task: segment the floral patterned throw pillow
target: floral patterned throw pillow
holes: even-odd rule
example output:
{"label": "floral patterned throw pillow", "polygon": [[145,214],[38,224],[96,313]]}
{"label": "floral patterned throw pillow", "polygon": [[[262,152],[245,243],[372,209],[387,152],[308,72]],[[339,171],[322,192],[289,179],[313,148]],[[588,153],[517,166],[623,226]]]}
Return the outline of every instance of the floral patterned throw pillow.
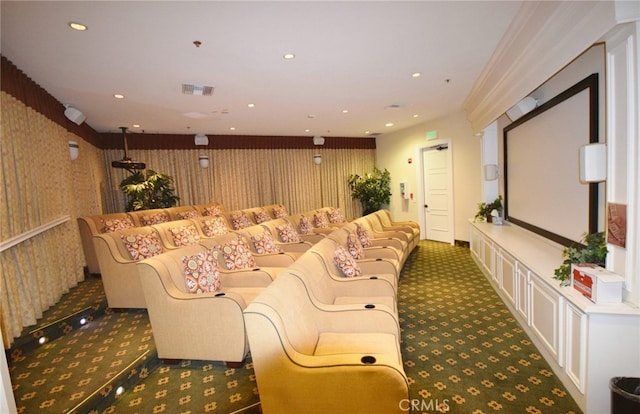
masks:
{"label": "floral patterned throw pillow", "polygon": [[309,219],[306,215],[302,215],[300,218],[299,223],[299,228],[300,234],[309,234],[313,233],[313,227],[310,220]]}
{"label": "floral patterned throw pillow", "polygon": [[338,208],[331,208],[327,213],[328,219],[330,223],[343,223],[346,221],[340,209]]}
{"label": "floral patterned throw pillow", "polygon": [[245,212],[240,212],[238,213],[231,213],[230,218],[231,223],[232,225],[235,230],[239,230],[248,227],[250,227],[252,224]]}
{"label": "floral patterned throw pillow", "polygon": [[218,246],[218,248],[222,253],[225,265],[228,270],[239,270],[252,268],[256,266],[255,260],[249,248],[242,238],[237,238],[222,246]]}
{"label": "floral patterned throw pillow", "polygon": [[368,230],[361,225],[362,224],[357,223],[356,226],[356,233],[362,246],[365,247],[369,247],[372,245],[370,237],[368,233]]}
{"label": "floral patterned throw pillow", "polygon": [[283,251],[273,238],[271,234],[267,231],[250,237],[258,254],[268,254],[283,253]]}
{"label": "floral patterned throw pillow", "polygon": [[197,210],[189,210],[191,211],[187,211],[176,213],[180,220],[181,219],[186,220],[184,219],[189,219],[193,218],[198,217],[200,216]]}
{"label": "floral patterned throw pillow", "polygon": [[221,216],[214,216],[212,217],[201,221],[201,227],[204,234],[208,237],[213,237],[226,234],[230,231],[226,222],[226,219]]}
{"label": "floral patterned throw pillow", "polygon": [[159,239],[155,235],[149,234],[134,234],[130,235],[122,235],[120,236],[128,251],[133,261],[136,261],[155,256],[163,252],[162,246]]}
{"label": "floral patterned throw pillow", "polygon": [[361,243],[356,234],[351,232],[347,237],[347,248],[349,252],[354,259],[364,259],[365,255],[364,250]]}
{"label": "floral patterned throw pillow", "polygon": [[271,220],[271,218],[268,213],[265,209],[261,209],[261,210],[257,212],[253,212],[254,218],[257,224],[260,224],[267,221]]}
{"label": "floral patterned throw pillow", "polygon": [[204,216],[213,216],[218,215],[222,213],[222,208],[217,205],[213,205],[215,206],[211,206],[205,207],[203,212]]}
{"label": "floral patterned throw pillow", "polygon": [[337,246],[336,251],[335,249],[333,260],[336,265],[341,271],[345,277],[356,277],[362,275],[361,270],[358,264],[348,251],[342,246]]}
{"label": "floral patterned throw pillow", "polygon": [[169,221],[169,217],[165,214],[163,213],[159,213],[157,214],[149,215],[145,215],[141,216],[140,220],[143,225],[145,226],[149,226],[162,223],[167,222]]}
{"label": "floral patterned throw pillow", "polygon": [[179,226],[168,229],[173,238],[174,246],[178,247],[191,245],[198,242],[201,239],[194,225],[190,225],[186,226]]}
{"label": "floral patterned throw pillow", "polygon": [[108,233],[113,232],[124,229],[133,228],[134,224],[129,217],[125,217],[120,219],[112,219],[102,220],[102,226],[103,224],[102,233]]}
{"label": "floral patterned throw pillow", "polygon": [[320,228],[325,228],[329,227],[329,222],[325,213],[323,212],[319,212],[314,214],[314,221],[315,227]]}
{"label": "floral patterned throw pillow", "polygon": [[284,218],[288,216],[288,213],[285,207],[283,206],[277,206],[273,208],[272,213],[273,211],[273,215],[276,219],[280,218]]}
{"label": "floral patterned throw pillow", "polygon": [[219,291],[221,286],[220,275],[214,255],[213,251],[209,250],[191,256],[183,256],[182,260],[184,267],[184,274],[186,286],[189,293],[197,293],[214,292]]}
{"label": "floral patterned throw pillow", "polygon": [[302,241],[298,234],[294,228],[291,223],[287,223],[280,226],[276,226],[280,240],[284,243],[298,243]]}

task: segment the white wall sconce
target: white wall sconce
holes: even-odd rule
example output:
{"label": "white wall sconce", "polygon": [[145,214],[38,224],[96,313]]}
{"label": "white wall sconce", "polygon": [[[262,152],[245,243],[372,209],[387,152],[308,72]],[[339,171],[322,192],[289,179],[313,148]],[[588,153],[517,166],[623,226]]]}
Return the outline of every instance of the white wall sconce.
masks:
{"label": "white wall sconce", "polygon": [[79,154],[79,146],[77,142],[75,141],[70,140],[68,143],[70,155],[70,159],[72,160],[76,160],[78,158]]}
{"label": "white wall sconce", "polygon": [[495,164],[486,164],[488,165],[484,165],[484,175],[485,181],[493,181],[498,179],[498,166]]}
{"label": "white wall sconce", "polygon": [[209,157],[206,155],[200,155],[199,158],[199,164],[201,168],[208,168],[209,166]]}
{"label": "white wall sconce", "polygon": [[313,144],[317,146],[325,145],[324,144],[325,142],[325,138],[321,136],[314,136],[313,139]]}
{"label": "white wall sconce", "polygon": [[313,156],[313,161],[316,165],[320,165],[322,161],[322,155],[318,153],[315,153]]}
{"label": "white wall sconce", "polygon": [[592,183],[605,181],[607,176],[607,153],[606,144],[602,143],[595,143],[581,146],[579,150],[580,170],[580,182]]}
{"label": "white wall sconce", "polygon": [[64,114],[67,118],[73,122],[78,125],[82,124],[85,121],[86,117],[81,111],[71,105],[65,104],[65,109]]}

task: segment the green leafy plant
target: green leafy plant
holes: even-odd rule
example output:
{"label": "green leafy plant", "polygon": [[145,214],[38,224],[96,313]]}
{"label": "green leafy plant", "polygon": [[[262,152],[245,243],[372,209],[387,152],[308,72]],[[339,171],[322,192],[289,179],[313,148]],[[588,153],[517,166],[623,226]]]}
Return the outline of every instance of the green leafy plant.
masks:
{"label": "green leafy plant", "polygon": [[133,211],[160,208],[166,208],[176,206],[179,200],[173,187],[173,180],[170,176],[147,169],[144,173],[140,170],[131,170],[131,175],[120,182],[120,188],[128,198],[126,207],[126,211]]}
{"label": "green leafy plant", "polygon": [[492,218],[491,213],[494,209],[501,213],[503,208],[502,201],[502,197],[500,194],[493,202],[487,203],[483,202],[478,204],[478,211],[475,216],[475,220],[481,219],[485,219],[490,222]]}
{"label": "green leafy plant", "polygon": [[606,256],[608,252],[606,245],[605,233],[603,232],[589,234],[585,233],[581,241],[583,245],[572,246],[568,247],[563,250],[563,255],[564,261],[558,268],[554,270],[554,279],[559,280],[563,286],[569,285],[571,278],[571,263],[589,263],[598,265],[604,267]]}
{"label": "green leafy plant", "polygon": [[390,182],[390,174],[387,169],[381,170],[374,166],[373,171],[362,176],[355,174],[351,174],[348,179],[348,183],[352,193],[352,198],[359,200],[363,207],[363,215],[369,214],[380,209],[382,205],[389,204],[391,195]]}

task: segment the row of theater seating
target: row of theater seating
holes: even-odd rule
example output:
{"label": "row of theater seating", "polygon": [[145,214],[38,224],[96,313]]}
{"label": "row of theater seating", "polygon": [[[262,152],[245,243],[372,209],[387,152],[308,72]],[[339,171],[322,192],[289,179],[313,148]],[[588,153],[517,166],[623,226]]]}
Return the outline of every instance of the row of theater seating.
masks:
{"label": "row of theater seating", "polygon": [[[416,223],[393,223],[387,210],[383,210],[347,223],[337,209],[327,208],[270,220],[235,231],[225,215],[198,217],[115,231],[93,236],[109,307],[147,307],[159,358],[214,360],[241,363],[248,353],[250,342],[264,412],[358,412],[396,412],[400,399],[407,398],[408,388],[402,367],[399,344],[399,329],[396,298],[400,270],[420,237]],[[336,399],[331,395],[348,385],[361,394],[356,398]],[[223,222],[225,229],[207,233],[213,222]],[[291,398],[298,398],[300,405],[292,404]]]}
{"label": "row of theater seating", "polygon": [[265,221],[286,216],[288,214],[285,206],[281,204],[276,204],[240,210],[227,211],[221,203],[214,202],[206,204],[191,205],[160,209],[156,209],[117,213],[113,213],[79,217],[78,223],[84,255],[88,272],[94,274],[100,274],[99,264],[94,249],[93,236],[128,228],[147,226],[172,221],[211,216],[222,215],[237,228],[259,224]]}

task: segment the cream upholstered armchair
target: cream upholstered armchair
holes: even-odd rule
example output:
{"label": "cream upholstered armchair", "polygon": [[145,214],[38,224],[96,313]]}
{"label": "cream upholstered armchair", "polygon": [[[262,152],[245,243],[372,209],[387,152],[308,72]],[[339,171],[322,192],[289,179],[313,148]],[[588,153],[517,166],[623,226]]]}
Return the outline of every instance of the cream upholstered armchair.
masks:
{"label": "cream upholstered armchair", "polygon": [[392,225],[388,213],[382,210],[370,214],[365,217],[369,222],[374,230],[380,232],[398,232],[406,235],[406,238],[409,245],[409,250],[412,251],[417,245],[420,239],[420,228],[410,225]]}
{"label": "cream upholstered armchair", "polygon": [[295,229],[298,234],[306,240],[315,244],[327,235],[333,229],[319,229],[315,227],[308,213],[299,213],[285,217],[284,220],[288,221]]}
{"label": "cream upholstered armchair", "polygon": [[200,244],[208,248],[215,249],[218,253],[218,266],[221,272],[233,277],[237,274],[240,276],[249,270],[260,276],[263,282],[262,286],[267,286],[283,272],[290,263],[290,258],[275,255],[271,257],[257,256],[252,253],[246,240],[240,235],[235,232],[231,232],[226,234],[212,238],[202,238]]}
{"label": "cream upholstered armchair", "polygon": [[312,233],[304,234],[299,233],[298,226],[292,223],[287,216],[287,218],[274,219],[260,224],[262,226],[269,230],[277,241],[284,244],[300,244],[299,250],[305,251],[315,243],[325,238],[325,235]]}
{"label": "cream upholstered armchair", "polygon": [[397,291],[391,281],[375,276],[345,277],[337,278],[328,273],[321,257],[311,252],[307,252],[288,268],[287,272],[297,277],[303,282],[312,302],[328,305],[353,305],[357,304],[364,305],[382,306],[397,315]]}
{"label": "cream upholstered armchair", "polygon": [[234,231],[243,237],[249,246],[254,255],[258,257],[265,255],[272,255],[277,254],[290,258],[290,265],[308,249],[300,247],[308,247],[298,243],[282,243],[278,242],[269,229],[261,225],[255,225],[239,230]]}
{"label": "cream upholstered armchair", "polygon": [[146,308],[144,297],[136,265],[138,261],[162,253],[164,250],[157,231],[150,226],[120,230],[115,232],[101,234],[94,237],[94,244],[101,272],[101,277],[109,308]]}
{"label": "cream upholstered armchair", "polygon": [[337,230],[328,235],[327,237],[333,240],[339,245],[344,246],[356,260],[373,260],[389,262],[394,265],[398,278],[402,269],[403,263],[398,252],[391,248],[385,247],[364,247],[361,240],[355,231],[343,231],[343,229],[337,229]]}
{"label": "cream upholstered armchair", "polygon": [[193,220],[186,219],[182,220],[170,221],[150,226],[155,229],[159,236],[165,250],[178,249],[182,247],[198,243],[204,237],[200,229]]}
{"label": "cream upholstered armchair", "polygon": [[232,231],[231,225],[228,222],[225,216],[221,215],[212,215],[208,216],[197,217],[190,219],[198,228],[203,237],[211,238],[226,234]]}
{"label": "cream upholstered armchair", "polygon": [[[408,251],[407,256],[413,249],[409,243],[409,237],[404,232],[392,231],[382,231],[378,225],[378,229],[374,228],[367,216],[366,216],[355,219],[352,223],[356,225],[356,230],[359,235],[366,235],[373,243],[373,245],[378,245],[382,243],[390,244],[396,246],[403,251]],[[384,242],[380,242],[380,240],[384,240]]]}
{"label": "cream upholstered armchair", "polygon": [[148,226],[165,222],[172,221],[167,209],[158,208],[160,209],[152,209],[144,210],[132,211],[128,213],[132,218],[137,227]]}
{"label": "cream upholstered armchair", "polygon": [[387,262],[371,260],[367,261],[358,261],[351,256],[346,248],[338,244],[333,240],[328,238],[317,243],[307,252],[317,256],[323,272],[324,272],[334,279],[339,280],[358,278],[364,279],[368,279],[372,277],[385,280],[393,287],[395,292],[397,292],[398,282],[395,265]]}
{"label": "cream upholstered armchair", "polygon": [[409,253],[407,250],[402,250],[402,244],[393,242],[395,240],[387,241],[389,239],[372,239],[363,234],[363,230],[358,228],[358,224],[354,223],[349,223],[328,235],[327,237],[335,241],[339,244],[345,246],[351,246],[354,236],[363,251],[364,257],[371,258],[383,258],[392,260],[398,263],[400,271],[402,269]]}
{"label": "cream upholstered armchair", "polygon": [[136,226],[129,213],[111,213],[92,216],[85,216],[77,218],[81,240],[83,250],[87,267],[89,273],[96,274],[100,273],[98,261],[95,250],[93,238],[96,235],[134,227]]}
{"label": "cream upholstered armchair", "polygon": [[211,216],[223,214],[225,211],[224,205],[220,203],[216,202],[210,202],[212,203],[201,204],[197,204],[193,206],[200,214],[202,216]]}
{"label": "cream upholstered armchair", "polygon": [[218,272],[216,253],[201,245],[192,245],[140,261],[137,265],[159,359],[186,359],[224,361],[230,366],[236,366],[244,360],[249,350],[244,321],[243,310],[265,287],[260,287],[262,280],[249,270],[243,277],[232,277]]}
{"label": "cream upholstered armchair", "polygon": [[385,310],[355,305],[346,305],[325,309],[312,303],[299,279],[285,272],[244,310],[245,321],[263,414],[299,414],[354,413],[385,414],[402,413],[402,403],[409,399],[409,389],[400,351],[400,333],[395,317]]}
{"label": "cream upholstered armchair", "polygon": [[169,215],[171,221],[191,219],[191,218],[198,217],[202,215],[196,208],[194,205],[188,205],[186,206],[179,206],[168,208],[167,207],[166,211]]}

